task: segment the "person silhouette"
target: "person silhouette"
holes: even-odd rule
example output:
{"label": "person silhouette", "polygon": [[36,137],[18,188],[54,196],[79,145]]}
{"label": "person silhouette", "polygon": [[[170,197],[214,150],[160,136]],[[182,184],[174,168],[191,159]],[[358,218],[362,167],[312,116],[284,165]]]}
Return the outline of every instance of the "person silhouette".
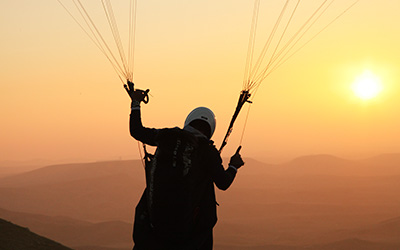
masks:
{"label": "person silhouette", "polygon": [[214,183],[220,190],[227,190],[235,179],[238,169],[244,165],[240,152],[241,145],[230,160],[228,168],[224,168],[220,154],[211,140],[216,127],[216,121],[214,113],[208,108],[204,107],[195,108],[186,118],[183,129],[177,127],[160,129],[150,128],[142,126],[140,102],[148,101],[147,91],[134,89],[133,83],[129,82],[125,87],[131,99],[130,133],[133,138],[145,144],[157,147],[154,155],[146,154],[145,168],[146,176],[146,188],[136,208],[133,232],[134,250],[161,250],[165,249],[184,250],[198,249],[205,250],[213,249],[213,228],[217,222],[217,206]]}

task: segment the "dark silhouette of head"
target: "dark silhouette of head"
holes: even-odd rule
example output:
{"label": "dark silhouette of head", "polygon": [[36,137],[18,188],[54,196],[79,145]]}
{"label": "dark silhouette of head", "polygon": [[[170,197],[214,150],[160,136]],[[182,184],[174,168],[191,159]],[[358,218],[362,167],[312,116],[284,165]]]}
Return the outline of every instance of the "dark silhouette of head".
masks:
{"label": "dark silhouette of head", "polygon": [[189,123],[189,125],[196,129],[206,136],[209,140],[211,137],[211,128],[209,124],[203,120],[197,119]]}
{"label": "dark silhouette of head", "polygon": [[203,134],[209,139],[211,138],[215,130],[216,125],[216,121],[214,113],[208,108],[204,107],[198,107],[191,111],[187,117],[184,126],[190,125],[199,131]]}

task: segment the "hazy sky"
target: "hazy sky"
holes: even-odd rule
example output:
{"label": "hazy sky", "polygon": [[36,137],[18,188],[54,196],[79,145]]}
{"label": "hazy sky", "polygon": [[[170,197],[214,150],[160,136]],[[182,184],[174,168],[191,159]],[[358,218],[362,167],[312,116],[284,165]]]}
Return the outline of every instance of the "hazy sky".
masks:
{"label": "hazy sky", "polygon": [[[251,109],[243,143],[242,156],[268,161],[295,157],[299,155],[323,153],[355,157],[400,152],[400,88],[399,84],[400,72],[400,25],[400,0],[360,0],[358,4],[266,79],[259,89]],[[83,160],[128,159],[139,157],[137,142],[130,137],[128,127],[130,100],[110,64],[56,1],[1,0],[0,5],[0,55],[1,59],[0,72],[0,161],[42,159],[76,161]],[[144,125],[152,127],[166,127],[181,126],[189,111],[198,106],[208,106],[217,114],[217,129],[213,140],[219,146],[235,107],[242,83],[253,5],[253,0],[232,0],[172,1],[138,0],[135,63],[135,80],[138,88],[149,88],[152,94],[150,103],[142,107]],[[370,100],[362,100],[353,94],[350,86],[367,69],[382,80],[383,90],[377,97]],[[260,10],[260,27],[275,20],[274,14],[279,10],[285,1],[277,1]],[[222,156],[230,156],[239,143],[245,115],[245,109]],[[349,1],[337,0],[335,5],[327,11],[328,15],[334,16],[349,5]],[[115,1],[115,14],[125,12],[128,1]],[[98,1],[81,0],[93,11],[101,5]],[[317,23],[316,28],[322,28],[327,22]],[[310,14],[304,11],[302,20],[306,20]],[[99,27],[105,31],[108,27],[100,23]],[[271,1],[261,0],[264,6]],[[315,0],[302,0],[307,4]],[[121,27],[122,35],[126,31]]]}

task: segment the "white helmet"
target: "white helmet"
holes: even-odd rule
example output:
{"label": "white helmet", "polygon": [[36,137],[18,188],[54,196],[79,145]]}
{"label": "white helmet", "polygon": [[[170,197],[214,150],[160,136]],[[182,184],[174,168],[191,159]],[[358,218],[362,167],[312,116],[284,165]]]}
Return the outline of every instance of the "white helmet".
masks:
{"label": "white helmet", "polygon": [[190,112],[185,121],[184,126],[185,126],[189,125],[192,121],[197,120],[202,120],[209,124],[211,131],[210,138],[211,138],[215,130],[216,126],[216,119],[214,114],[209,108],[203,107],[200,107],[196,108]]}

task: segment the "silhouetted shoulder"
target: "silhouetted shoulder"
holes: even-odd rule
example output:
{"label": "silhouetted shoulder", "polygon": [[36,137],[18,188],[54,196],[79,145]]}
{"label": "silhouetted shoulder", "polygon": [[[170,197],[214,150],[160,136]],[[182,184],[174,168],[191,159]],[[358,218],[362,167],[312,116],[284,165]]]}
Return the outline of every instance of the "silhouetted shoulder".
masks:
{"label": "silhouetted shoulder", "polygon": [[222,164],[222,160],[220,156],[219,152],[216,147],[213,141],[211,140],[205,140],[206,148],[207,148],[206,153],[207,155],[205,156],[207,159],[208,164],[215,165],[220,165]]}

